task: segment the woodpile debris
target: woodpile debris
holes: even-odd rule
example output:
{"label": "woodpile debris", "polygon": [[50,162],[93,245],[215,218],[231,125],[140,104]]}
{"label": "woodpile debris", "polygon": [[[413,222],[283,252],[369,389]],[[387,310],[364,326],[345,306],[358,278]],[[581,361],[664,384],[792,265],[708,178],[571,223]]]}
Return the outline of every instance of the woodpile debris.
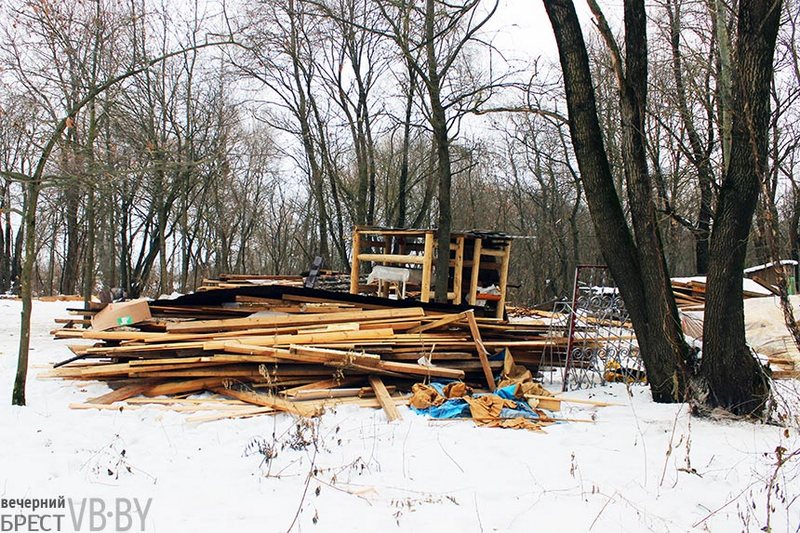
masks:
{"label": "woodpile debris", "polygon": [[[252,287],[272,285],[303,287],[307,281],[307,277],[302,275],[262,275],[240,274],[222,274],[217,278],[211,278],[203,279],[202,285],[198,288],[198,292],[220,289],[235,289],[245,287]],[[312,287],[326,290],[344,292],[348,291],[350,286],[350,275],[324,269],[317,274]]]}
{"label": "woodpile debris", "polygon": [[[677,306],[684,310],[698,310],[703,309],[705,305],[706,283],[706,276],[696,276],[688,278],[672,278],[671,283]],[[775,294],[769,289],[751,279],[743,278],[743,299],[771,296]]]}
{"label": "woodpile debris", "polygon": [[[168,404],[187,410],[200,407],[225,407],[224,418],[285,411],[300,416],[313,416],[329,405],[345,403],[383,408],[390,419],[400,416],[394,406],[408,402],[406,394],[415,383],[437,380],[459,380],[473,388],[494,390],[504,364],[503,353],[512,352],[516,362],[535,372],[544,351],[562,343],[564,339],[549,339],[546,328],[478,316],[475,309],[442,304],[399,301],[274,284],[209,290],[171,300],[149,301],[150,318],[128,325],[128,317],[121,317],[126,326],[105,330],[85,329],[92,316],[102,312],[100,305],[69,310],[75,318],[58,321],[66,326],[53,331],[55,338],[95,342],[69,346],[75,356],[45,373],[45,377],[83,381],[96,380],[106,382],[113,390],[76,407],[116,408],[121,401],[135,407],[145,402]],[[212,393],[207,404],[186,396],[204,392]]]}

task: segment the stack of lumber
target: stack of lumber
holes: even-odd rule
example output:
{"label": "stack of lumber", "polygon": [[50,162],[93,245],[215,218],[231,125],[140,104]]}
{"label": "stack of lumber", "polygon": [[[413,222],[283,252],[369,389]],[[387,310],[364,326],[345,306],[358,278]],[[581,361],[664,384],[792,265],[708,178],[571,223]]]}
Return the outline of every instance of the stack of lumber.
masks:
{"label": "stack of lumber", "polygon": [[[272,285],[303,287],[305,282],[305,277],[301,275],[265,275],[243,274],[223,274],[216,278],[205,278],[197,291],[205,291],[219,289],[235,289],[245,287]],[[348,291],[350,286],[350,275],[331,271],[322,271],[317,275],[314,286],[322,289],[334,291]]]}
{"label": "stack of lumber", "polygon": [[[704,308],[705,303],[706,285],[706,276],[697,276],[690,278],[672,278],[671,283],[677,306],[682,309],[687,310],[698,310]],[[772,291],[753,280],[745,278],[743,280],[743,299],[764,297],[773,295]]]}
{"label": "stack of lumber", "polygon": [[680,281],[672,280],[672,286],[673,292],[677,306],[682,309],[694,307],[702,307],[705,303],[705,283],[694,281]]}
{"label": "stack of lumber", "polygon": [[245,286],[268,285],[279,285],[302,286],[304,281],[304,277],[297,275],[261,275],[239,274],[221,274],[218,278],[204,279],[197,291],[203,291],[217,289],[230,289]]}
{"label": "stack of lumber", "polygon": [[[153,318],[129,327],[103,331],[73,327],[59,328],[52,332],[57,339],[81,339],[95,343],[69,346],[76,357],[43,375],[51,378],[106,381],[114,391],[88,402],[89,406],[106,405],[140,396],[148,398],[166,396],[176,399],[205,391],[274,411],[285,411],[305,416],[316,413],[324,402],[380,403],[385,409],[398,401],[397,394],[408,391],[414,383],[434,379],[462,380],[474,386],[493,389],[503,361],[489,358],[507,348],[518,362],[535,371],[544,351],[565,343],[566,339],[549,339],[541,327],[476,316],[475,309],[438,304],[407,302],[283,286],[209,290],[177,299],[150,302]],[[97,312],[99,306],[71,311],[86,316]]]}

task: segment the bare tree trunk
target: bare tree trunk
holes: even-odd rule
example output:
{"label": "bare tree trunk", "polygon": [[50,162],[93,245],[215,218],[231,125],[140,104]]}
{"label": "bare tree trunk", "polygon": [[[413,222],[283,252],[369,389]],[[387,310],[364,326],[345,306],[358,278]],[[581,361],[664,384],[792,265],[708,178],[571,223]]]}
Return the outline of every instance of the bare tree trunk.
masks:
{"label": "bare tree trunk", "polygon": [[37,180],[30,180],[26,185],[27,192],[24,205],[22,222],[25,239],[25,254],[20,279],[21,288],[20,293],[22,304],[19,347],[17,368],[12,395],[12,405],[26,405],[26,385],[28,366],[28,358],[30,342],[30,327],[32,307],[32,294],[33,270],[35,259],[35,248],[36,212],[41,183]]}
{"label": "bare tree trunk", "polygon": [[704,348],[701,371],[708,389],[707,403],[741,414],[760,413],[763,409],[770,387],[763,370],[748,349],[745,337],[741,279],[748,239],[759,194],[759,180],[767,176],[767,135],[770,112],[769,91],[772,74],[772,64],[781,8],[781,0],[741,0],[739,6],[737,48],[735,56],[734,103],[732,107],[732,133],[730,162],[721,187],[711,239],[704,333]]}
{"label": "bare tree trunk", "polygon": [[700,197],[696,226],[691,228],[695,242],[695,254],[696,272],[701,275],[706,273],[708,269],[708,250],[711,224],[713,191],[713,176],[711,168],[709,150],[703,146],[694,122],[694,118],[689,109],[683,76],[683,63],[680,49],[681,27],[681,0],[676,0],[673,7],[673,0],[667,0],[667,9],[670,25],[670,33],[673,73],[677,95],[679,113],[687,134],[692,152],[691,161],[696,170]]}
{"label": "bare tree trunk", "polygon": [[597,237],[604,256],[630,313],[655,402],[671,402],[683,400],[688,349],[682,336],[654,216],[654,206],[649,192],[643,143],[643,117],[646,94],[646,45],[644,7],[641,2],[627,1],[625,5],[627,60],[628,75],[619,77],[623,110],[624,143],[629,195],[635,223],[636,241],[632,237],[616,191],[599,124],[594,90],[585,43],[573,3],[569,0],[545,0],[544,4],[551,22],[559,49],[570,119],[571,135]]}
{"label": "bare tree trunk", "polygon": [[431,124],[436,150],[437,161],[438,195],[437,253],[435,269],[435,297],[437,302],[447,302],[450,254],[449,248],[451,228],[451,183],[452,177],[450,155],[450,143],[446,112],[442,104],[440,80],[435,47],[435,4],[434,0],[426,0],[425,25],[427,63],[428,71],[427,89],[429,94],[431,110]]}
{"label": "bare tree trunk", "polygon": [[412,67],[408,67],[409,83],[408,93],[406,96],[406,103],[403,127],[403,142],[401,150],[401,164],[397,190],[398,198],[398,212],[396,226],[402,228],[406,226],[407,212],[407,202],[409,175],[409,158],[411,138],[411,122],[413,107],[413,97],[415,93],[415,75]]}

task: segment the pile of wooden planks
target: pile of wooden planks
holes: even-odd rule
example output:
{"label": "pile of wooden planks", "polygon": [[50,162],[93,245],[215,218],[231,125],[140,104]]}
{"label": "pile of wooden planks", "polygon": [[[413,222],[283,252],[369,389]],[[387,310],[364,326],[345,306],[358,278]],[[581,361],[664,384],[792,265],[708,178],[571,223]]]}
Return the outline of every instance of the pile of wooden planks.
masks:
{"label": "pile of wooden planks", "polygon": [[[263,275],[241,274],[222,274],[217,278],[206,278],[198,289],[199,292],[218,289],[234,289],[247,287],[274,285],[300,287],[304,286],[306,279],[303,275]],[[327,270],[318,273],[314,282],[314,286],[325,290],[346,292],[350,286],[350,275]]]}
{"label": "pile of wooden planks", "polygon": [[[45,373],[45,377],[78,380],[102,380],[115,390],[88,402],[88,407],[165,396],[177,401],[204,391],[235,401],[258,406],[262,412],[286,412],[309,417],[330,403],[348,402],[383,407],[391,419],[394,407],[414,383],[434,379],[462,380],[477,388],[495,388],[494,378],[503,366],[502,356],[493,361],[491,356],[510,349],[516,361],[535,371],[544,351],[566,340],[548,338],[542,328],[478,316],[472,308],[407,302],[283,286],[209,290],[175,300],[162,300],[149,303],[153,318],[130,327],[101,331],[68,326],[52,331],[57,339],[79,339],[95,343],[71,345],[74,359]],[[98,311],[98,307],[70,311],[86,317]],[[69,326],[85,325],[85,317]]]}
{"label": "pile of wooden planks", "polygon": [[[678,307],[685,310],[700,310],[704,308],[706,296],[706,276],[697,276],[689,278],[672,278],[671,283],[674,296]],[[743,299],[764,297],[774,295],[771,290],[752,280],[743,278]]]}

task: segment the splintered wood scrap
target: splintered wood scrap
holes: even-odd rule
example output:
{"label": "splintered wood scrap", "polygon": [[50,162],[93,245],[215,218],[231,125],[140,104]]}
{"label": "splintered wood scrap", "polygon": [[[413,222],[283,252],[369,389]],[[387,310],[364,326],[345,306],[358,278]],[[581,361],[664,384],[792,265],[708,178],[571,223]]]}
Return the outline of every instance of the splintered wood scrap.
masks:
{"label": "splintered wood scrap", "polygon": [[402,419],[402,417],[392,399],[385,385],[379,376],[368,376],[369,382],[378,400],[386,414],[389,422]]}

